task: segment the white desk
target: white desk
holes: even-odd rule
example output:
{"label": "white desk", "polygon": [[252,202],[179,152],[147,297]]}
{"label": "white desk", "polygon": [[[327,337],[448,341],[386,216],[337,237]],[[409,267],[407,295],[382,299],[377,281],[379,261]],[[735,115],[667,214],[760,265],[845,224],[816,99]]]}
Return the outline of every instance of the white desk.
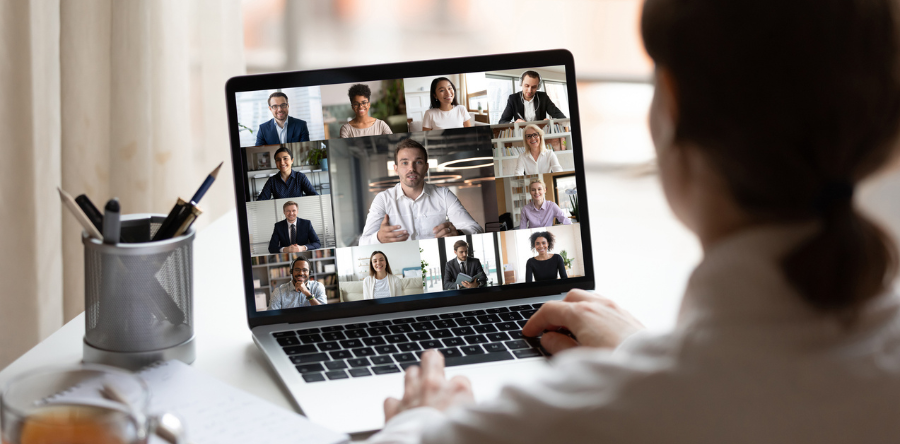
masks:
{"label": "white desk", "polygon": [[[689,273],[700,257],[699,246],[687,232],[674,221],[663,199],[655,176],[635,178],[621,173],[602,173],[588,172],[590,210],[592,221],[593,253],[599,292],[616,299],[652,329],[667,329],[673,327],[679,299]],[[194,246],[195,270],[195,330],[198,356],[193,366],[210,375],[286,408],[294,408],[278,384],[275,376],[252,341],[246,320],[235,212],[230,212],[197,234]],[[0,372],[0,386],[14,376],[41,366],[75,364],[81,361],[84,318],[83,313]]]}

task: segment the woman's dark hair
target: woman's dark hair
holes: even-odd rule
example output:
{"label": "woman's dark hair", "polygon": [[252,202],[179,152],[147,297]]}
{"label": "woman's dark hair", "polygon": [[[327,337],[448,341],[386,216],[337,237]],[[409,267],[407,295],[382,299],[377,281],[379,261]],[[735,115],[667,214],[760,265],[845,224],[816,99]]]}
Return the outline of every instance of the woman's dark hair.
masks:
{"label": "woman's dark hair", "polygon": [[376,254],[380,254],[384,257],[386,265],[385,270],[388,274],[393,274],[387,257],[383,252],[379,251],[375,251],[370,255],[369,266],[369,275],[375,277],[376,273],[372,264],[372,260]]}
{"label": "woman's dark hair", "polygon": [[371,94],[371,90],[368,85],[362,84],[354,84],[349,88],[348,93],[349,98],[352,103],[356,96],[364,96],[368,100],[370,100]]}
{"label": "woman's dark hair", "polygon": [[441,104],[439,100],[436,97],[436,90],[439,82],[443,81],[447,81],[450,85],[453,90],[454,95],[452,100],[451,105],[456,106],[458,105],[457,95],[457,91],[454,84],[448,78],[444,77],[438,77],[432,81],[430,88],[430,108],[439,108]]}
{"label": "woman's dark hair", "polygon": [[782,269],[787,279],[810,305],[821,311],[852,319],[865,302],[886,290],[897,271],[897,251],[887,235],[852,207],[853,186],[889,160],[900,121],[900,78],[896,12],[891,0],[795,0],[788,2],[769,0],[646,0],[641,23],[645,48],[660,70],[669,73],[677,103],[675,142],[695,145],[725,178],[729,191],[741,207],[764,222],[819,219],[824,229],[782,259]]}
{"label": "woman's dark hair", "polygon": [[531,249],[534,250],[537,239],[542,237],[545,238],[548,244],[548,251],[552,251],[554,247],[555,239],[554,235],[548,231],[543,231],[541,232],[536,232],[532,234],[529,238],[530,239]]}
{"label": "woman's dark hair", "polygon": [[293,157],[291,152],[287,147],[283,146],[282,146],[276,150],[273,156],[273,160],[279,153],[283,152],[287,153],[289,156],[289,158],[293,160]]}

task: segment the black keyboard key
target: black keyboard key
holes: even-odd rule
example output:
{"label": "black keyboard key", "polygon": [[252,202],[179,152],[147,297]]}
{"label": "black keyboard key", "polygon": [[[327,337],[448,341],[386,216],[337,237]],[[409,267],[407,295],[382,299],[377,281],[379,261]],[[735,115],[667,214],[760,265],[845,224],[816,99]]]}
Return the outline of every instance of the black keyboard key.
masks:
{"label": "black keyboard key", "polygon": [[423,349],[435,349],[443,347],[443,345],[440,341],[436,340],[428,340],[424,341],[420,341],[419,344],[422,348]]}
{"label": "black keyboard key", "polygon": [[332,326],[322,327],[321,330],[324,334],[326,332],[330,332],[343,331],[345,326],[339,325],[336,326]]}
{"label": "black keyboard key", "polygon": [[460,327],[465,326],[477,325],[481,323],[474,317],[464,317],[456,320],[457,323]]}
{"label": "black keyboard key", "polygon": [[324,363],[325,367],[329,370],[337,370],[346,369],[347,365],[345,361],[341,360],[339,361],[329,361]]}
{"label": "black keyboard key", "polygon": [[296,331],[284,331],[280,332],[276,332],[272,333],[273,337],[278,338],[294,336],[296,335]]}
{"label": "black keyboard key", "polygon": [[507,312],[510,310],[506,307],[498,307],[496,308],[485,309],[488,314],[495,314],[500,313]]}
{"label": "black keyboard key", "polygon": [[519,330],[520,328],[516,323],[512,322],[502,322],[494,325],[501,331],[508,331]]}
{"label": "black keyboard key", "polygon": [[353,356],[351,352],[347,350],[338,350],[340,351],[331,352],[328,354],[332,357],[331,358],[336,360],[352,358]]}
{"label": "black keyboard key", "polygon": [[498,342],[510,340],[510,338],[508,334],[503,332],[498,332],[500,333],[492,333],[486,334],[486,336],[490,342]]}
{"label": "black keyboard key", "polygon": [[[448,348],[438,349],[438,351],[442,353],[445,358],[451,358],[463,356],[459,349],[455,348]],[[424,351],[416,352],[417,356],[421,357]]]}
{"label": "black keyboard key", "polygon": [[466,346],[460,347],[460,350],[466,355],[481,354],[485,353],[485,351],[481,346],[477,345],[469,345],[471,346]]}
{"label": "black keyboard key", "polygon": [[501,318],[496,314],[487,314],[489,315],[485,315],[476,317],[481,323],[493,323],[502,322]]}
{"label": "black keyboard key", "polygon": [[343,379],[348,379],[349,377],[345,371],[343,370],[336,370],[338,371],[333,371],[325,372],[325,376],[330,380]]}
{"label": "black keyboard key", "polygon": [[448,367],[471,364],[502,361],[513,359],[513,355],[506,351],[489,353],[469,355],[458,357],[445,358],[445,366]]}
{"label": "black keyboard key", "polygon": [[367,329],[366,328],[367,333],[371,336],[382,336],[387,335],[391,333],[389,329],[388,328],[383,326],[378,326],[380,327],[371,327]]}
{"label": "black keyboard key", "polygon": [[330,357],[325,353],[316,353],[314,354],[304,354],[291,356],[290,359],[293,364],[302,364],[319,362],[326,361],[330,360]]}
{"label": "black keyboard key", "polygon": [[440,320],[441,319],[452,319],[456,318],[463,317],[462,313],[454,312],[456,313],[447,313],[439,315]]}
{"label": "black keyboard key", "polygon": [[309,383],[313,382],[317,382],[326,381],[325,376],[322,375],[322,373],[308,373],[302,375],[304,380]]}
{"label": "black keyboard key", "polygon": [[304,344],[310,344],[324,342],[323,337],[319,334],[312,334],[308,335],[304,335],[297,338]]}
{"label": "black keyboard key", "polygon": [[360,338],[367,337],[369,336],[364,329],[356,329],[352,330],[346,330],[345,333],[348,338]]}
{"label": "black keyboard key", "polygon": [[418,341],[431,339],[431,336],[426,332],[413,332],[415,333],[411,333],[407,334],[407,336],[410,340],[414,341]]}
{"label": "black keyboard key", "polygon": [[423,331],[434,330],[436,329],[435,325],[430,322],[418,322],[416,323],[410,324],[410,325],[413,329],[414,330],[419,332]]}
{"label": "black keyboard key", "polygon": [[410,367],[415,365],[419,365],[419,362],[417,361],[412,361],[410,362],[406,362],[398,363],[398,364],[404,371],[408,369]]}
{"label": "black keyboard key", "polygon": [[462,338],[458,337],[450,337],[452,338],[447,338],[442,340],[442,341],[446,347],[450,347],[461,346],[466,344],[464,340]]}
{"label": "black keyboard key", "polygon": [[528,343],[531,348],[537,348],[541,346],[541,342],[540,338],[530,337],[523,337],[527,344]]}
{"label": "black keyboard key", "polygon": [[387,374],[394,373],[399,373],[401,370],[395,365],[384,365],[382,366],[372,367],[372,371],[377,375]]}
{"label": "black keyboard key", "polygon": [[463,316],[465,316],[469,317],[483,315],[487,313],[483,310],[473,310],[471,311],[466,311],[462,312]]}
{"label": "black keyboard key", "polygon": [[525,304],[526,305],[522,305],[510,306],[509,308],[511,311],[518,312],[520,311],[532,309],[531,305]]}
{"label": "black keyboard key", "polygon": [[462,336],[475,334],[475,331],[471,328],[473,327],[458,327],[456,328],[452,328],[451,331],[457,336]]}
{"label": "black keyboard key", "polygon": [[365,345],[370,346],[382,345],[386,344],[386,341],[381,337],[370,337],[368,338],[363,338],[362,340]]}
{"label": "black keyboard key", "polygon": [[392,358],[390,356],[386,355],[381,355],[383,356],[376,356],[369,358],[371,361],[373,365],[378,365],[393,364],[394,362]]}
{"label": "black keyboard key", "polygon": [[322,337],[327,341],[334,341],[343,340],[347,339],[343,332],[326,332],[322,333]]}
{"label": "black keyboard key", "polygon": [[520,321],[515,321],[516,324],[521,328],[522,328],[527,324],[527,320],[518,320]]}
{"label": "black keyboard key", "polygon": [[533,309],[530,310],[524,310],[520,312],[519,313],[526,319],[528,319],[537,311]]}
{"label": "black keyboard key", "polygon": [[506,333],[513,339],[526,339],[526,338],[520,329],[509,331]]}
{"label": "black keyboard key", "polygon": [[380,345],[382,346],[378,346],[374,347],[374,350],[380,355],[397,353],[398,351],[397,347],[393,345]]}
{"label": "black keyboard key", "polygon": [[345,324],[344,326],[346,330],[359,329],[365,328],[369,326],[365,323],[354,323],[350,324]]}
{"label": "black keyboard key", "polygon": [[536,304],[532,304],[532,307],[537,310],[538,309],[543,305],[545,304],[543,303],[534,303]]}
{"label": "black keyboard key", "polygon": [[389,327],[388,327],[391,333],[397,334],[408,333],[413,332],[413,330],[409,325],[405,324],[401,324],[399,325],[393,325]]}
{"label": "black keyboard key", "polygon": [[373,321],[368,323],[369,328],[370,327],[380,327],[389,325],[393,324],[388,320],[383,320],[381,321]]}
{"label": "black keyboard key", "polygon": [[421,350],[421,349],[417,343],[411,342],[409,343],[401,343],[396,345],[399,350],[403,352],[407,352]]}
{"label": "black keyboard key", "polygon": [[399,363],[413,363],[417,362],[416,356],[412,353],[401,353],[393,355],[393,358]]}
{"label": "black keyboard key", "polygon": [[355,348],[362,347],[363,345],[362,341],[359,339],[348,339],[350,340],[346,340],[340,341],[340,344],[345,348]]}
{"label": "black keyboard key", "polygon": [[483,344],[482,346],[488,353],[504,351],[506,350],[506,348],[502,343],[496,342],[498,343],[493,343]]}
{"label": "black keyboard key", "polygon": [[454,320],[448,319],[444,319],[446,320],[441,320],[433,321],[434,326],[439,329],[446,329],[454,327],[458,326],[457,325],[457,324]]}
{"label": "black keyboard key", "polygon": [[354,368],[349,370],[350,375],[354,377],[360,377],[371,376],[371,373],[368,368]]}
{"label": "black keyboard key", "polygon": [[308,328],[306,329],[296,330],[297,335],[307,335],[311,334],[320,333],[320,329],[318,328]]}
{"label": "black keyboard key", "polygon": [[348,359],[347,362],[351,368],[367,367],[371,365],[370,361],[366,358],[358,358],[354,359]]}
{"label": "black keyboard key", "polygon": [[367,347],[364,348],[357,348],[352,350],[352,353],[357,357],[362,357],[373,356],[377,353],[371,348]]}
{"label": "black keyboard key", "polygon": [[415,322],[415,319],[411,318],[400,318],[392,320],[393,325],[402,324],[407,324]]}
{"label": "black keyboard key", "polygon": [[523,340],[515,340],[506,342],[505,341],[505,345],[511,350],[527,349],[532,347],[525,341]]}
{"label": "black keyboard key", "polygon": [[514,350],[513,352],[517,358],[521,359],[528,358],[536,357],[540,357],[543,355],[536,349],[524,349],[520,350]]}
{"label": "black keyboard key", "polygon": [[393,335],[388,335],[384,337],[388,343],[394,344],[397,343],[407,342],[408,340],[409,339],[405,336],[407,335],[399,334],[391,334]]}
{"label": "black keyboard key", "polygon": [[481,325],[477,325],[473,326],[474,331],[477,333],[488,333],[497,332],[497,328],[494,325],[490,324],[485,324]]}
{"label": "black keyboard key", "polygon": [[277,341],[282,347],[298,345],[300,344],[300,342],[297,338],[293,336],[288,336],[290,337],[285,337],[277,338]]}
{"label": "black keyboard key", "polygon": [[421,316],[415,317],[415,320],[419,322],[432,321],[439,319],[440,318],[436,315],[428,315],[424,316]]}
{"label": "black keyboard key", "polygon": [[453,333],[448,329],[441,329],[443,330],[439,330],[431,331],[430,334],[433,339],[434,338],[438,339],[452,337]]}
{"label": "black keyboard key", "polygon": [[463,338],[466,342],[468,344],[480,344],[489,342],[487,338],[483,335],[473,335],[471,336],[466,336]]}
{"label": "black keyboard key", "polygon": [[310,364],[304,364],[295,366],[297,370],[301,373],[305,374],[306,373],[310,373],[321,372],[325,370],[320,363],[312,363]]}
{"label": "black keyboard key", "polygon": [[318,346],[319,350],[324,352],[327,351],[333,351],[340,350],[341,348],[340,344],[339,344],[335,342],[325,342],[327,343],[322,343],[318,344]]}
{"label": "black keyboard key", "polygon": [[287,347],[283,348],[286,354],[291,355],[298,354],[311,353],[315,353],[319,351],[315,345],[296,345],[298,346]]}
{"label": "black keyboard key", "polygon": [[497,316],[504,321],[515,321],[523,319],[523,317],[517,312],[509,312],[507,313],[502,313],[495,315]]}

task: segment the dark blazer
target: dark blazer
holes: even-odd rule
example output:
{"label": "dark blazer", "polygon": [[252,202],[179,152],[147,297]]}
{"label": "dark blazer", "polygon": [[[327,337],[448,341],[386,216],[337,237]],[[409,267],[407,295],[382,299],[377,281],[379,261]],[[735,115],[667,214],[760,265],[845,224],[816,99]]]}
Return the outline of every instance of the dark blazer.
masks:
{"label": "dark blazer", "polygon": [[[287,133],[285,143],[309,141],[309,133],[306,122],[303,120],[288,116],[287,125],[288,123]],[[258,128],[256,146],[269,145],[276,145],[281,143],[277,131],[277,125],[274,118],[262,123]]]}
{"label": "dark blazer", "polygon": [[[308,250],[312,250],[321,248],[320,241],[309,220],[303,219],[298,217],[296,223],[297,227],[296,240],[297,245],[305,245]],[[291,245],[287,219],[274,224],[274,228],[268,249],[270,253],[275,254],[279,253],[280,248],[287,247]]]}
{"label": "dark blazer", "polygon": [[[460,271],[459,260],[455,257],[446,263],[443,276],[444,290],[450,290],[457,289],[456,279],[461,270]],[[462,272],[473,277],[480,273],[485,274],[486,277],[478,278],[479,287],[484,287],[487,283],[486,275],[481,264],[479,259],[470,257],[466,262],[466,266],[467,270]],[[461,286],[458,288],[466,288]]]}
{"label": "dark blazer", "polygon": [[[513,122],[517,119],[525,119],[524,100],[521,92],[517,92],[509,95],[506,107],[503,112],[499,120],[500,124]],[[545,120],[548,113],[552,118],[566,118],[565,114],[560,111],[545,92],[537,91],[535,98],[535,120]]]}

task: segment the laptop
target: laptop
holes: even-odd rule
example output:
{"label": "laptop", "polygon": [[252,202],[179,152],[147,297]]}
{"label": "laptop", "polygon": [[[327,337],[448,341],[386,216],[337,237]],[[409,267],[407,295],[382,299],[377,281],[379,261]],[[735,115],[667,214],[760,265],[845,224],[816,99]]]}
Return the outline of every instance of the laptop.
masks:
{"label": "laptop", "polygon": [[418,362],[424,349],[439,349],[445,356],[448,377],[461,373],[471,378],[476,399],[493,398],[504,384],[525,383],[547,365],[547,354],[536,339],[523,337],[520,328],[543,303],[560,298],[572,288],[594,289],[594,277],[573,57],[567,50],[543,51],[235,77],[227,81],[226,94],[248,324],[255,341],[300,411],[317,423],[349,434],[377,430],[384,425],[383,402],[387,396],[402,397],[404,371]]}

